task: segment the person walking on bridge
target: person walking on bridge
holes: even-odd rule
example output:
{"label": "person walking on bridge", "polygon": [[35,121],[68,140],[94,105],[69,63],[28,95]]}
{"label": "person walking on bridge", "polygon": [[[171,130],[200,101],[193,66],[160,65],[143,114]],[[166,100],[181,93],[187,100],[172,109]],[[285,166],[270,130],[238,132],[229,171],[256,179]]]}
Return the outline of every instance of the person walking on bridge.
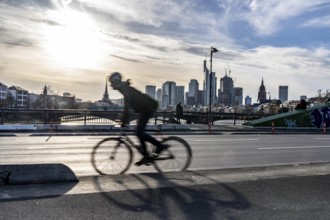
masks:
{"label": "person walking on bridge", "polygon": [[180,119],[182,118],[183,112],[183,108],[181,104],[181,102],[179,102],[176,106],[176,113],[177,121],[180,125],[181,123]]}

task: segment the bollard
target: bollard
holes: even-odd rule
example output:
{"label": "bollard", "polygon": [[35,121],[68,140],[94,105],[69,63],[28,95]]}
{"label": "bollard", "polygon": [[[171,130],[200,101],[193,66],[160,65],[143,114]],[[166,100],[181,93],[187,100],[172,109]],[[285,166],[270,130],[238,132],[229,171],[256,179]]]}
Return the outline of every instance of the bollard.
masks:
{"label": "bollard", "polygon": [[275,125],[273,120],[272,122],[272,134],[276,133],[275,132]]}
{"label": "bollard", "polygon": [[323,125],[323,134],[326,134],[327,133],[327,129],[326,122],[324,122]]}
{"label": "bollard", "polygon": [[211,132],[211,124],[209,122],[208,127],[208,131],[210,135]]}
{"label": "bollard", "polygon": [[45,140],[46,142],[52,137],[53,129],[53,119],[51,119],[50,132],[50,133],[49,137]]}
{"label": "bollard", "polygon": [[53,132],[53,119],[51,119],[50,133],[52,134]]}

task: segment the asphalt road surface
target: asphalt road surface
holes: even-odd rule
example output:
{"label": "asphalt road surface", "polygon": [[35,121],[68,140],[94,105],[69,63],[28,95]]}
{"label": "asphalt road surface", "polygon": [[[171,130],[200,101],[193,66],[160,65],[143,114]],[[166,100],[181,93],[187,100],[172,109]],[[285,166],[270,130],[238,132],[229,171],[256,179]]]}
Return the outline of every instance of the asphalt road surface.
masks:
{"label": "asphalt road surface", "polygon": [[[67,219],[169,219],[197,220],[204,219],[210,220],[215,219],[227,220],[240,219],[245,220],[254,219],[288,219],[307,220],[311,219],[326,220],[330,219],[330,191],[329,187],[330,175],[296,176],[278,178],[275,174],[272,178],[251,179],[244,181],[220,181],[216,178],[210,178],[211,174],[201,172],[195,173],[188,172],[170,176],[162,176],[156,173],[150,174],[135,174],[110,177],[102,183],[99,178],[91,179],[92,187],[76,187],[74,183],[63,183],[38,185],[0,186],[0,208],[1,212],[0,219],[12,220]],[[194,183],[190,182],[197,176],[208,179],[204,182]],[[140,188],[129,185],[135,182],[145,186]],[[251,171],[244,170],[238,175],[240,176]],[[46,191],[42,197],[37,195],[42,191]],[[107,184],[113,190],[105,190]],[[58,193],[63,190],[60,194],[52,194],[56,189]],[[88,189],[94,188],[95,192],[89,192]],[[188,184],[179,184],[185,180]],[[112,185],[119,185],[122,187],[116,188]],[[16,194],[15,198],[9,196]],[[77,184],[83,184],[84,180]]]}
{"label": "asphalt road surface", "polygon": [[[193,159],[189,170],[201,170],[218,169],[238,167],[263,166],[267,165],[313,163],[318,162],[330,162],[330,136],[326,135],[305,134],[301,135],[256,135],[250,134],[248,135],[181,135],[191,146],[193,153]],[[98,142],[108,136],[54,136],[50,137],[46,136],[30,136],[27,134],[11,137],[0,137],[0,164],[31,164],[54,163],[60,163],[65,165],[72,169],[77,176],[84,176],[97,175],[90,162],[92,149]],[[127,173],[157,172],[152,166],[135,167],[133,164]],[[136,152],[133,159],[140,160],[140,155]]]}
{"label": "asphalt road surface", "polygon": [[[0,164],[20,164],[61,163],[70,167],[79,178],[79,182],[0,186],[0,219],[113,219],[245,219],[330,219],[330,164],[326,163],[330,157],[329,135],[186,135],[181,136],[190,143],[193,151],[193,160],[189,172],[158,174],[150,167],[131,167],[128,175],[106,176],[97,176],[90,163],[90,154],[93,146],[105,136],[69,136],[37,137],[22,133],[19,137],[0,137]],[[255,166],[264,168],[250,168]]]}

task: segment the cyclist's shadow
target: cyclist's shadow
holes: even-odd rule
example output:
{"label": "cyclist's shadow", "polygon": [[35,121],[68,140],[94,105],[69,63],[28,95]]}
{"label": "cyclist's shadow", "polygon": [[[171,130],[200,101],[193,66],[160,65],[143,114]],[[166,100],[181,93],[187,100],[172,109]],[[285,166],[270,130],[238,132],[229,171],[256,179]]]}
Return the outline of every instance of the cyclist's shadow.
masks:
{"label": "cyclist's shadow", "polygon": [[[103,192],[101,184],[95,181],[97,187],[103,196],[108,200],[111,205],[115,204],[126,211],[135,212],[143,212],[145,216],[148,212],[153,217],[157,216],[160,219],[209,219],[214,219],[225,218],[232,219],[234,215],[230,210],[246,209],[250,207],[249,201],[237,191],[228,185],[217,181],[198,173],[186,172],[179,178],[173,178],[165,174],[157,173],[137,174],[130,174],[130,178],[134,178],[134,180],[138,182],[142,189],[133,189],[128,182],[123,181],[119,178],[116,182],[121,184],[121,192]],[[205,185],[195,184],[191,178],[184,176],[188,173],[195,175],[199,175],[207,179],[212,182]],[[177,182],[187,182],[183,185]]]}

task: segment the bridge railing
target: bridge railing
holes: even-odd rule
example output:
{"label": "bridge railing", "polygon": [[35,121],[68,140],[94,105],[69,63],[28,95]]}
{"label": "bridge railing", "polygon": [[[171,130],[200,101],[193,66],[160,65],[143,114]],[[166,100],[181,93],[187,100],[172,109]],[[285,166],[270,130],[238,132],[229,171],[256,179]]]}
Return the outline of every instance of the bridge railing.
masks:
{"label": "bridge railing", "polygon": [[[90,124],[113,124],[121,118],[123,111],[89,110],[85,110],[63,109],[59,110],[47,109],[37,109],[33,110],[29,109],[8,109],[2,108],[0,111],[0,124],[66,124],[81,124],[85,125]],[[264,117],[270,115],[259,114],[229,113],[212,113],[211,117],[214,124],[233,124],[231,125],[241,124],[248,121]],[[181,124],[207,124],[209,121],[209,115],[205,112],[184,112],[180,120]],[[168,112],[158,111],[149,122],[151,124],[159,124],[178,123],[178,118],[174,112]],[[136,124],[139,115],[132,112],[130,115],[129,120],[131,124]]]}

